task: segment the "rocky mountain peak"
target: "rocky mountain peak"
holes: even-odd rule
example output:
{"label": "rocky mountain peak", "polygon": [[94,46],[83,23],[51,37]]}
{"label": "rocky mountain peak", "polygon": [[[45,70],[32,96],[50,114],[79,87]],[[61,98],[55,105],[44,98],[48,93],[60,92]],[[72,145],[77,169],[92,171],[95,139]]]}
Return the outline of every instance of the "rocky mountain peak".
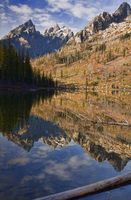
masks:
{"label": "rocky mountain peak", "polygon": [[28,21],[21,25],[9,32],[9,33],[4,39],[8,38],[12,39],[11,38],[17,37],[24,33],[31,34],[31,33],[35,33],[36,31],[35,26],[32,21],[33,20],[28,20]]}
{"label": "rocky mountain peak", "polygon": [[60,28],[58,24],[56,24],[56,25],[49,28],[45,30],[44,34],[51,35],[49,34],[56,33],[59,29],[60,31]]}
{"label": "rocky mountain peak", "polygon": [[117,24],[123,22],[124,22],[127,17],[131,16],[131,8],[129,4],[125,2],[123,2],[116,11],[112,14],[108,13],[109,12],[104,12],[95,17],[85,28],[76,34],[75,39],[76,43],[80,43],[84,41],[89,39],[90,38],[96,33],[100,31],[104,31],[105,30],[111,26],[111,24],[115,23]]}
{"label": "rocky mountain peak", "polygon": [[131,8],[129,4],[125,2],[123,2],[119,7],[113,14],[114,23],[115,22],[120,22],[126,18],[127,17],[131,15]]}
{"label": "rocky mountain peak", "polygon": [[94,20],[90,23],[89,27],[91,28],[93,33],[95,33],[99,31],[99,30],[103,30],[107,28],[108,27],[111,22],[112,24],[112,16],[107,12],[103,12],[103,13],[94,18]]}
{"label": "rocky mountain peak", "polygon": [[55,26],[51,27],[44,32],[44,34],[42,34],[38,31],[35,28],[35,26],[31,20],[28,20],[28,21],[9,32],[9,34],[5,36],[2,40],[2,41],[6,43],[8,40],[9,39],[14,47],[15,47],[17,51],[22,50],[23,47],[28,50],[30,57],[34,58],[48,53],[54,52],[61,48],[62,46],[66,44],[69,39],[73,36],[73,32],[68,28],[64,26],[62,27],[60,27],[57,23]]}
{"label": "rocky mountain peak", "polygon": [[28,28],[29,27],[33,27],[34,25],[31,19],[29,20],[23,24],[24,26]]}
{"label": "rocky mountain peak", "polygon": [[60,27],[57,23],[54,27],[54,31],[56,31],[60,30]]}
{"label": "rocky mountain peak", "polygon": [[73,36],[73,32],[68,27],[64,26],[60,27],[57,23],[55,26],[51,27],[50,28],[45,30],[44,35],[46,36],[53,37],[51,36],[55,37],[64,38],[62,39],[66,38],[70,38],[69,39]]}
{"label": "rocky mountain peak", "polygon": [[119,13],[120,14],[124,12],[125,13],[128,15],[130,15],[131,13],[131,9],[130,5],[126,2],[123,2],[115,12],[115,13]]}
{"label": "rocky mountain peak", "polygon": [[109,27],[110,24],[114,22],[118,23],[121,22],[130,15],[131,15],[131,8],[129,4],[125,2],[123,2],[115,12],[111,15],[110,13],[106,12],[104,12],[96,17],[94,19],[91,23],[90,27],[92,28],[92,32],[95,33],[99,31],[100,30],[104,30]]}

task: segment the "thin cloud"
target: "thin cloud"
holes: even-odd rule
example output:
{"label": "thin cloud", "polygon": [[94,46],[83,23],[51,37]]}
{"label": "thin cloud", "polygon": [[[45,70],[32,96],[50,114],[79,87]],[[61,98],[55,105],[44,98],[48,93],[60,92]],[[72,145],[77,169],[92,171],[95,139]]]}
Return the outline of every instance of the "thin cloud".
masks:
{"label": "thin cloud", "polygon": [[33,11],[28,5],[24,4],[21,4],[17,5],[10,5],[9,8],[10,10],[18,14],[32,14],[33,12]]}
{"label": "thin cloud", "polygon": [[76,4],[76,5],[72,7],[70,11],[74,16],[75,17],[81,18],[81,19],[85,17],[86,18],[89,20],[90,19],[95,16],[99,12],[98,9],[97,9],[94,7],[85,7],[84,5],[80,4]]}
{"label": "thin cloud", "polygon": [[61,10],[69,10],[70,8],[71,6],[72,8],[72,3],[68,0],[56,0],[58,1],[54,0],[47,0],[49,7],[50,5],[49,10],[52,12],[57,12]]}
{"label": "thin cloud", "polygon": [[97,7],[96,9],[95,5],[93,6],[89,5],[88,0],[85,4],[85,1],[78,1],[62,0],[47,0],[49,6],[48,10],[50,10],[52,12],[59,12],[63,10],[64,11],[68,14],[69,14],[77,18],[81,18],[79,19],[86,18],[91,19],[93,17],[98,13],[102,10],[101,9]]}

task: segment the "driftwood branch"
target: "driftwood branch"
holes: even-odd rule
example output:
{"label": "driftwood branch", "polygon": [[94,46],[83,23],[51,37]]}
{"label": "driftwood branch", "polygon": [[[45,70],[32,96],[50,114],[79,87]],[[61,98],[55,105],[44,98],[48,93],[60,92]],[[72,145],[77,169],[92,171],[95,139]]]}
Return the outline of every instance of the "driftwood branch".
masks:
{"label": "driftwood branch", "polygon": [[126,184],[131,183],[131,171],[130,173],[123,175],[112,178],[106,180],[100,181],[96,183],[81,187],[71,190],[67,191],[52,195],[46,197],[34,199],[37,200],[68,200],[76,198],[85,196],[87,195],[96,194],[96,193],[111,189],[122,186],[122,185]]}
{"label": "driftwood branch", "polygon": [[108,122],[101,122],[103,121],[99,122],[102,124],[109,125],[113,125],[122,126],[126,126],[130,127],[131,125],[127,120],[122,121],[124,122],[110,122],[112,121]]}

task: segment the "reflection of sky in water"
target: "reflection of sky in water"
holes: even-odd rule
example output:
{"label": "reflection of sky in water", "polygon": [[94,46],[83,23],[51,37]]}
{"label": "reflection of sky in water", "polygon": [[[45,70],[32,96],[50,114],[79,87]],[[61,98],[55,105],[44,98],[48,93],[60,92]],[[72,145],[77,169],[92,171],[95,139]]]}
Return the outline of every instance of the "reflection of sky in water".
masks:
{"label": "reflection of sky in water", "polygon": [[[121,108],[120,102],[111,104],[104,99],[104,104],[103,102],[103,98],[98,100],[96,95],[92,100],[92,95],[85,101],[83,98],[86,107],[80,106],[82,101],[74,101],[75,97],[72,98],[74,103],[73,105],[71,101],[61,101],[61,98],[55,99],[55,101],[46,101],[44,93],[37,95],[32,94],[32,95],[1,96],[0,101],[0,130],[3,134],[0,135],[0,200],[27,200],[78,187],[121,174],[130,171],[131,167],[130,155],[130,130],[118,127],[84,126],[71,115],[72,111],[74,111],[74,107],[82,112],[88,111],[87,116],[91,117],[95,104],[99,107],[97,115],[101,110],[102,107],[104,111],[108,107],[109,111],[107,114],[109,114],[112,108],[113,113],[117,111],[116,115],[120,113],[123,118],[123,111],[129,116],[128,109]],[[131,185],[114,190],[92,196],[82,199],[95,200],[117,200],[130,200],[131,192]],[[64,107],[66,103],[70,112],[65,112]],[[34,104],[42,102],[42,105],[34,107],[31,109]],[[108,137],[108,131],[112,133],[110,139],[110,134]],[[68,121],[67,114],[70,117]]]}
{"label": "reflection of sky in water", "polygon": [[[38,197],[45,196],[49,194],[58,192],[66,190],[87,184],[94,182],[120,174],[114,170],[112,166],[106,161],[99,163],[87,155],[79,145],[77,145],[71,141],[71,143],[63,148],[56,148],[55,150],[47,145],[43,144],[42,139],[36,142],[30,152],[25,151],[20,147],[9,141],[1,135],[0,140],[0,199],[13,200],[18,199],[26,200]],[[131,195],[131,186],[127,186],[113,191],[109,192],[82,199],[87,199],[91,200],[98,199],[103,200],[108,199],[108,200],[112,199],[115,200],[116,198],[129,200]],[[124,169],[121,173],[128,172],[131,168],[131,162],[128,163]]]}

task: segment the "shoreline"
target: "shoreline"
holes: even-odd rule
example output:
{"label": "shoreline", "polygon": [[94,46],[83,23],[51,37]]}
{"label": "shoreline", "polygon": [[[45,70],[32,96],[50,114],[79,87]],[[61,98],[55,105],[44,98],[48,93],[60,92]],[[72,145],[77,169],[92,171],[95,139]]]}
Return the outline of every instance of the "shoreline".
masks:
{"label": "shoreline", "polygon": [[54,88],[48,87],[49,88],[45,87],[39,87],[23,84],[14,85],[12,84],[0,84],[0,92],[32,92],[43,91],[41,90],[46,91],[56,91],[73,92],[83,91],[88,92],[114,92],[112,91],[121,92],[131,92],[131,88],[127,88],[113,89],[108,89],[110,88],[106,89],[102,88],[99,89],[98,87],[94,88],[90,87],[86,88],[78,87],[71,87],[67,85],[63,86],[53,87]]}
{"label": "shoreline", "polygon": [[23,84],[21,85],[22,84],[17,85],[5,84],[0,84],[0,91],[5,92],[14,92],[12,91],[17,92],[34,92],[42,90],[47,90],[45,91],[52,90],[56,90],[56,88],[48,88],[44,87],[46,88],[33,86]]}

